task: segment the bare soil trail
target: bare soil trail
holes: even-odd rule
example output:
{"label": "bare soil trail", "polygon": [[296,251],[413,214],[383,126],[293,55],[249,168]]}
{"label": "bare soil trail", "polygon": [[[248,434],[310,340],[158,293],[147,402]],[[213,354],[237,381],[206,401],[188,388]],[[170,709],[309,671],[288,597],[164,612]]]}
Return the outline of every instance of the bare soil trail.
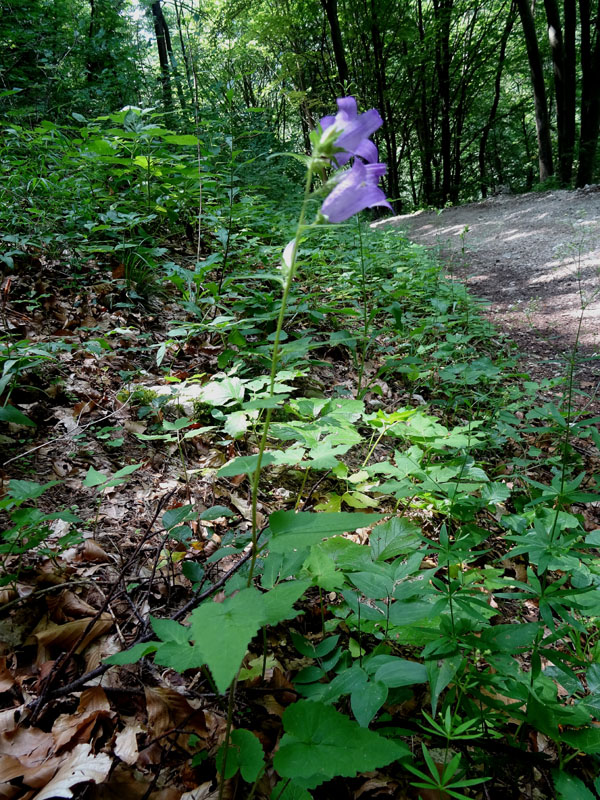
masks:
{"label": "bare soil trail", "polygon": [[453,275],[465,282],[473,294],[489,301],[488,317],[516,341],[522,354],[522,366],[535,379],[565,375],[567,360],[575,345],[579,329],[577,388],[591,400],[591,407],[598,407],[600,379],[600,185],[574,191],[559,190],[515,196],[502,195],[467,205],[394,217],[375,224],[398,226],[413,241],[438,249]]}

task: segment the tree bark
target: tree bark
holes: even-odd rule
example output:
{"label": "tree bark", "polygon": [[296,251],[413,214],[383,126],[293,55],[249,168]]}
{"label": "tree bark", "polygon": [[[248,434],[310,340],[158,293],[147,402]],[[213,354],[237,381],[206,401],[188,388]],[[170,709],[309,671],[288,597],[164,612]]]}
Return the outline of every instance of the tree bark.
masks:
{"label": "tree bark", "polygon": [[[572,172],[575,126],[575,107],[568,97],[569,90],[573,91],[574,87],[569,86],[567,76],[574,71],[574,64],[567,65],[567,49],[565,45],[559,9],[557,0],[544,0],[547,21],[548,35],[553,64],[558,142],[558,173],[561,184],[570,185]],[[569,45],[569,52],[574,56],[574,39]],[[569,120],[569,109],[572,113],[572,120]],[[569,5],[569,1],[565,0],[565,7]]]}
{"label": "tree bark", "polygon": [[581,120],[579,150],[579,159],[576,186],[581,187],[592,182],[594,173],[600,118],[600,92],[597,81],[600,68],[600,3],[598,4],[596,16],[593,25],[595,37],[593,42],[591,12],[589,0],[580,0],[579,4],[580,12],[581,36],[581,67],[582,73],[581,96]]}
{"label": "tree bark", "polygon": [[341,97],[348,92],[349,74],[339,20],[338,11],[338,4],[337,0],[321,0],[321,4],[327,17],[329,25],[332,45],[338,73],[338,78],[339,82],[338,89]]}
{"label": "tree bark", "polygon": [[450,45],[450,29],[453,0],[434,0],[433,4],[436,24],[436,68],[441,104],[441,143],[442,179],[440,197],[440,205],[444,204],[452,194],[452,149],[450,67],[451,62]]}
{"label": "tree bark", "polygon": [[536,127],[538,146],[539,176],[542,183],[554,174],[549,117],[542,61],[538,44],[533,15],[528,0],[515,0],[521,20],[525,41],[531,75],[532,88],[534,96]]}
{"label": "tree bark", "polygon": [[483,198],[487,197],[486,156],[487,145],[490,133],[495,123],[498,108],[501,94],[501,80],[505,61],[507,42],[515,22],[516,11],[512,5],[501,38],[498,65],[496,71],[494,90],[494,98],[489,112],[487,121],[482,131],[479,146],[479,159],[480,189]]}
{"label": "tree bark", "polygon": [[160,0],[153,2],[151,7],[153,16],[154,26],[161,73],[161,82],[163,97],[163,103],[165,110],[169,113],[173,111],[173,102],[171,88],[169,66],[169,58],[166,44],[165,29],[165,22],[160,3]]}
{"label": "tree bark", "polygon": [[383,41],[378,22],[376,0],[371,0],[371,36],[374,58],[374,63],[378,102],[384,121],[382,133],[386,145],[387,181],[387,187],[388,193],[395,202],[395,209],[398,214],[401,210],[398,204],[399,188],[397,154],[397,145],[396,132],[392,122],[392,111],[389,99]]}

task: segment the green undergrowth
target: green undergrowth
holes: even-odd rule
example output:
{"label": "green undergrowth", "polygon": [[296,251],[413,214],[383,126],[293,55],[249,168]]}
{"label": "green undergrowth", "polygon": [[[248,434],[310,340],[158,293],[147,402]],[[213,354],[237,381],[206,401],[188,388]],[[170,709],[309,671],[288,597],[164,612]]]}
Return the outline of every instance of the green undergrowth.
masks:
{"label": "green undergrowth", "polygon": [[[516,797],[540,772],[561,799],[595,797],[600,746],[600,639],[600,533],[589,510],[600,498],[593,466],[599,455],[598,421],[573,409],[569,364],[562,382],[534,382],[518,371],[515,349],[482,317],[480,304],[427,253],[395,232],[350,224],[319,229],[300,245],[297,277],[288,302],[273,386],[269,377],[281,298],[280,254],[293,218],[280,188],[290,176],[278,165],[280,182],[252,191],[243,183],[244,165],[258,157],[233,139],[217,145],[213,130],[192,138],[164,130],[152,117],[126,112],[69,128],[45,124],[31,132],[12,127],[3,139],[13,165],[33,153],[36,161],[30,187],[13,174],[3,191],[10,196],[12,228],[4,226],[2,260],[16,280],[39,258],[51,270],[71,258],[83,282],[101,274],[114,288],[115,305],[129,313],[160,303],[166,316],[160,335],[131,342],[132,372],[123,378],[118,396],[147,427],[134,435],[140,459],[109,473],[90,465],[83,484],[98,504],[94,519],[84,521],[67,509],[41,510],[41,499],[61,483],[12,478],[0,505],[10,520],[0,546],[7,586],[24,579],[31,559],[45,553],[51,520],[60,519],[99,531],[102,491],[133,479],[148,446],[176,453],[182,502],[162,514],[164,575],[182,577],[201,600],[182,622],[162,600],[151,605],[151,636],[141,625],[127,637],[134,645],[109,658],[108,665],[153,664],[181,674],[184,687],[200,675],[207,709],[219,709],[228,718],[225,742],[211,750],[198,740],[190,744],[189,760],[199,782],[219,776],[220,795],[284,800],[351,796],[361,775],[374,772],[402,793],[411,786],[462,797]],[[72,346],[58,335],[51,346],[19,336],[6,324],[1,353],[2,422],[33,438],[44,424],[26,414],[28,387]],[[260,522],[255,538],[228,495],[254,478],[267,413],[269,422],[258,487]],[[113,350],[115,333],[89,331],[85,338],[92,358]],[[212,448],[216,463],[195,467],[190,445],[198,436]],[[229,569],[254,541],[253,555],[212,592],[220,561]],[[257,699],[275,691],[281,718],[261,714]],[[98,441],[118,451],[119,431],[104,424]],[[207,508],[198,501],[208,487],[222,499]],[[15,300],[42,308],[43,298],[23,292]],[[128,590],[133,606],[142,597],[135,581]],[[206,548],[215,519],[221,535]],[[78,543],[71,535],[59,547]]]}

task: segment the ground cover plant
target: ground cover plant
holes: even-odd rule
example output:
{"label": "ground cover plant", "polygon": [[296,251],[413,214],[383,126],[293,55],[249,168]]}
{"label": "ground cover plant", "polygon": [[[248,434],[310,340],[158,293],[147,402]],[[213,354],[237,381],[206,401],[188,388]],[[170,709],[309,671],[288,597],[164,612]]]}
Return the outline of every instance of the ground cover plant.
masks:
{"label": "ground cover plant", "polygon": [[[597,797],[600,580],[597,466],[599,421],[572,404],[575,350],[561,381],[534,383],[518,371],[515,349],[480,316],[479,304],[427,253],[392,231],[369,229],[366,209],[387,203],[376,183],[384,170],[369,138],[381,122],[375,110],[359,113],[348,96],[312,135],[312,155],[289,167],[287,156],[260,161],[271,180],[256,181],[256,152],[211,120],[194,134],[172,130],[156,112],[131,109],[96,119],[7,128],[4,156],[3,264],[1,413],[3,460],[1,724],[2,793],[7,797],[272,798],[392,797],[522,797]],[[10,168],[26,160],[33,162],[31,176]]]}

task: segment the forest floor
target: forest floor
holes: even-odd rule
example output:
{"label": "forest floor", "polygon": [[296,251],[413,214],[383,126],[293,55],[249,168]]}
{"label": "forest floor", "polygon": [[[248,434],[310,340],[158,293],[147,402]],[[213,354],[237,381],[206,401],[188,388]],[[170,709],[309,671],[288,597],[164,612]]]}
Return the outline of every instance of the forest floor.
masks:
{"label": "forest floor", "polygon": [[559,190],[515,196],[499,195],[480,202],[435,211],[422,211],[389,219],[376,224],[400,226],[411,240],[437,249],[455,277],[466,283],[472,293],[488,301],[487,317],[518,344],[522,356],[521,367],[536,380],[565,374],[564,361],[568,359],[578,340],[578,357],[575,388],[581,390],[592,407],[598,406],[600,381],[600,196],[600,185],[573,191]]}

